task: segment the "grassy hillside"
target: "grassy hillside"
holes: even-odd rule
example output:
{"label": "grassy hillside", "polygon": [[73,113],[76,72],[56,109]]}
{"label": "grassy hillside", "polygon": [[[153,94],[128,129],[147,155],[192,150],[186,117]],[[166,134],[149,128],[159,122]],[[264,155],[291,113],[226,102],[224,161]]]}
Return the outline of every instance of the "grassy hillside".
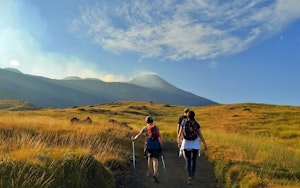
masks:
{"label": "grassy hillside", "polygon": [[222,105],[211,107],[197,109],[198,118],[201,124],[203,124],[204,133],[210,145],[210,148],[207,153],[209,159],[215,163],[216,174],[219,180],[225,181],[228,187],[295,187],[299,186],[300,170],[300,126],[300,107],[257,104],[234,104],[232,105]]}
{"label": "grassy hillside", "polygon": [[[39,109],[16,111],[12,111],[13,107],[4,108],[6,101],[0,101],[0,166],[0,186],[7,187],[94,187],[101,185],[105,187],[112,187],[116,184],[113,172],[120,170],[125,170],[131,168],[131,142],[129,137],[137,133],[144,125],[144,119],[146,115],[152,115],[156,124],[160,127],[164,140],[174,141],[176,136],[176,126],[178,117],[182,114],[185,107],[162,104],[154,104],[150,102],[117,102],[101,105],[75,107],[67,109]],[[196,118],[201,125],[203,134],[207,141],[209,147],[206,154],[210,161],[215,164],[215,169],[218,180],[225,182],[227,187],[291,187],[300,186],[299,180],[300,176],[300,141],[300,107],[257,104],[234,104],[230,105],[220,105],[205,107],[189,107],[196,112]],[[69,122],[74,116],[81,120],[78,124]],[[92,123],[86,123],[82,120],[88,118],[92,119]],[[142,143],[137,143],[138,151],[142,151]]]}
{"label": "grassy hillside", "polygon": [[0,100],[0,110],[5,110],[16,111],[33,110],[38,110],[39,108],[29,103],[21,101],[9,100]]}

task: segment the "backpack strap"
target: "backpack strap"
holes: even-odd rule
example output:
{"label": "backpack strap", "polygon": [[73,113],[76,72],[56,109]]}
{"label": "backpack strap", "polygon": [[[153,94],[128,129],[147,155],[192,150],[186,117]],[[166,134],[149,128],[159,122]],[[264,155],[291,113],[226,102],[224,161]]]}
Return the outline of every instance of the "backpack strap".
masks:
{"label": "backpack strap", "polygon": [[187,124],[186,123],[189,121],[187,120],[189,119],[185,118],[181,121],[181,127],[185,127],[183,126]]}

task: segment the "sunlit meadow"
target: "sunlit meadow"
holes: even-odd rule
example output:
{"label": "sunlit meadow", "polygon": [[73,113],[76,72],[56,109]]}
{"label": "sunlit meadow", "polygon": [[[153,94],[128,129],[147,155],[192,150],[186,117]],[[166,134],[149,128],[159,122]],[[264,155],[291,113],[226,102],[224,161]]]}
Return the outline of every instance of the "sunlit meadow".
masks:
{"label": "sunlit meadow", "polygon": [[[129,138],[142,128],[145,116],[152,115],[159,126],[165,141],[175,141],[177,120],[185,107],[165,104],[155,104],[151,102],[116,102],[108,104],[78,107],[63,109],[38,109],[26,104],[9,101],[1,101],[0,106],[0,132],[0,160],[1,170],[0,187],[96,187],[100,185],[104,187],[114,187],[116,182],[114,172],[118,170],[131,170],[131,142]],[[257,104],[234,104],[232,105],[220,105],[205,107],[189,107],[196,112],[196,119],[201,125],[203,134],[208,144],[208,149],[205,155],[214,165],[216,177],[219,181],[224,183],[225,187],[292,187],[299,186],[300,167],[300,107]],[[72,117],[77,117],[81,121],[76,123],[69,122]],[[88,116],[92,119],[91,123],[83,122]],[[142,144],[138,143],[136,147],[143,148]]]}

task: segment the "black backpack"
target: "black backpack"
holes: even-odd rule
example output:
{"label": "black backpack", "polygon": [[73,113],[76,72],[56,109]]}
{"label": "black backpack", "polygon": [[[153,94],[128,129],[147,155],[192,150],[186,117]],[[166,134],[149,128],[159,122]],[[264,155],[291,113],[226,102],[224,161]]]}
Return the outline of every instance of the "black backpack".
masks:
{"label": "black backpack", "polygon": [[198,123],[194,120],[191,120],[185,119],[183,121],[183,128],[182,128],[184,139],[189,140],[195,140],[198,136],[197,127],[198,129],[197,124]]}

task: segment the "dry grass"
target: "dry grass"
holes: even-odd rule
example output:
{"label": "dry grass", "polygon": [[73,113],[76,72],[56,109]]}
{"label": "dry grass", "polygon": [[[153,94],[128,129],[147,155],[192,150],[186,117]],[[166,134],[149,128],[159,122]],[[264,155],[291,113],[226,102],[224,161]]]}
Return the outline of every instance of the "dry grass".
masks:
{"label": "dry grass", "polygon": [[[165,140],[175,140],[177,119],[181,115],[185,107],[162,104],[154,104],[150,102],[132,102],[128,101],[100,105],[77,107],[66,109],[38,109],[31,111],[0,111],[0,132],[1,172],[0,187],[17,187],[24,184],[34,187],[57,187],[64,183],[72,187],[91,186],[100,182],[93,182],[95,178],[88,175],[101,176],[100,181],[108,187],[114,184],[112,173],[115,169],[128,169],[131,164],[131,142],[129,137],[137,133],[144,125],[145,116],[152,115],[156,124],[159,126]],[[257,104],[234,104],[232,105],[219,105],[207,107],[191,107],[196,113],[196,118],[201,125],[204,136],[207,141],[209,148],[206,154],[210,161],[215,164],[215,171],[219,181],[224,181],[227,187],[288,187],[299,186],[300,168],[300,141],[300,107]],[[75,124],[70,124],[71,117],[76,117],[82,120],[89,117],[94,121],[90,124],[81,123]],[[142,143],[137,143],[137,151],[142,151]],[[17,173],[22,173],[25,178],[20,179]],[[66,170],[70,170],[73,174],[66,175]],[[82,185],[90,180],[91,184]],[[2,103],[0,103],[0,109],[4,109]],[[14,108],[10,104],[9,109]],[[20,110],[22,105],[18,104]],[[26,180],[30,177],[30,181]]]}
{"label": "dry grass", "polygon": [[207,152],[209,159],[214,162],[216,167],[216,173],[219,180],[226,182],[227,187],[273,187],[278,186],[282,187],[299,186],[300,170],[300,146],[299,142],[300,138],[300,130],[299,126],[300,122],[300,107],[267,105],[261,104],[237,104],[233,105],[222,105],[197,109],[196,113],[200,114],[199,118],[199,122],[204,125],[203,131],[211,148]]}

